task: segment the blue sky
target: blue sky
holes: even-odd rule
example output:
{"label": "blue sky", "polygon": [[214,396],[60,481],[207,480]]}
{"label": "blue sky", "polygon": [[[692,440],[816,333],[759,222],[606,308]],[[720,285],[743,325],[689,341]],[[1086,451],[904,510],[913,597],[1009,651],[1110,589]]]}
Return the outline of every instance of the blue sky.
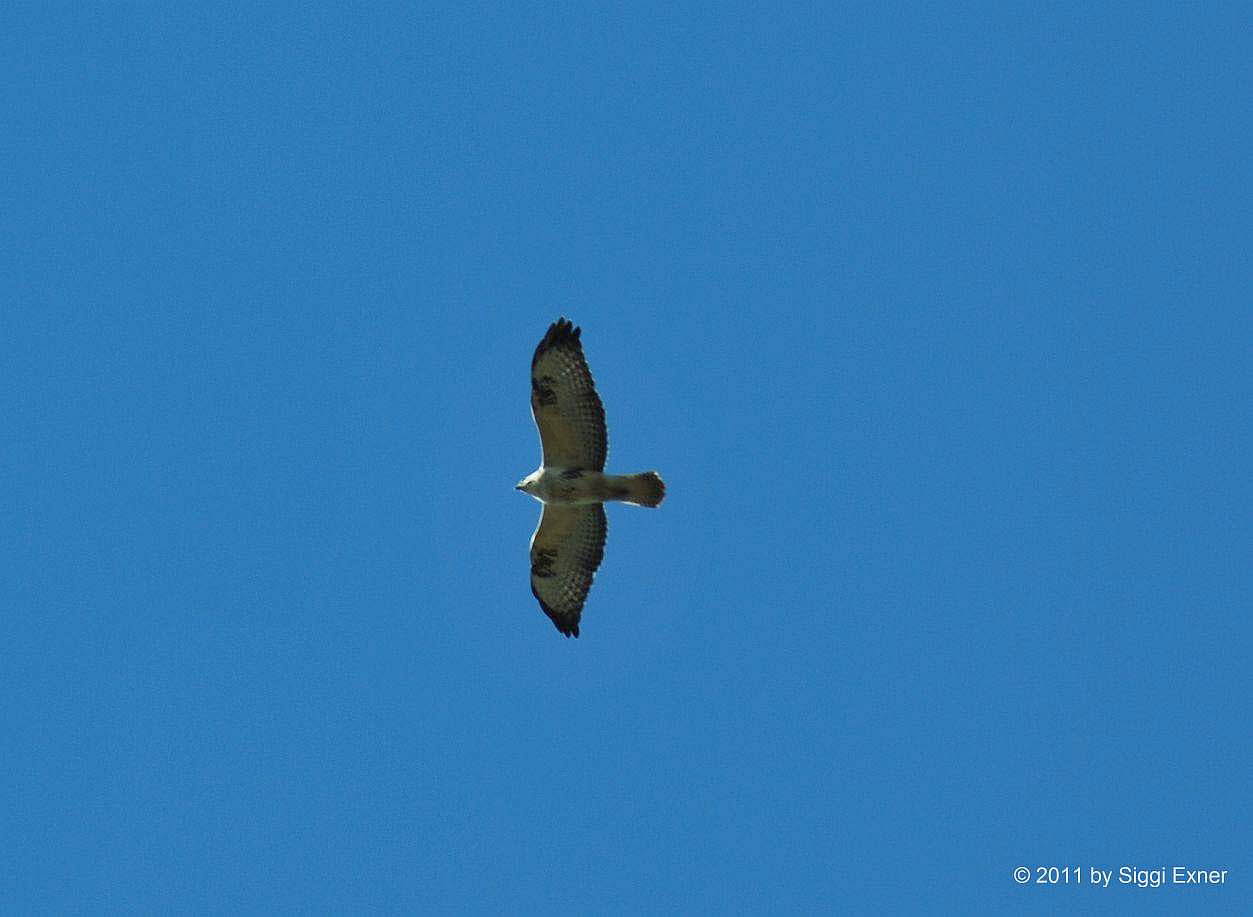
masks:
{"label": "blue sky", "polygon": [[[0,896],[14,910],[721,912],[1036,912],[1061,908],[1247,913],[1249,897],[1249,42],[1239,7],[1045,5],[555,5],[544,11],[460,3],[440,6],[68,5],[0,13],[5,125],[0,149],[0,464],[4,846]],[[529,594],[526,549],[539,506],[512,488],[539,460],[527,399],[529,357],[546,326],[561,313],[577,321],[609,416],[612,469],[660,468],[670,492],[660,511],[611,506],[606,556],[576,642],[558,635]],[[1228,868],[1223,888],[1019,887],[1018,866]]]}

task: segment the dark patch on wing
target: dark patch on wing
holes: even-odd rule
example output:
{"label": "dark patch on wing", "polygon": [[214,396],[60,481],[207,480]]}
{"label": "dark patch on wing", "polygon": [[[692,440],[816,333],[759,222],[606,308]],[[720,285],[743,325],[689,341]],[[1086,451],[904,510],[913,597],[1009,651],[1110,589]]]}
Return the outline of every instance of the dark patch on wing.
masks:
{"label": "dark patch on wing", "polygon": [[606,517],[602,504],[583,506],[546,505],[531,547],[531,581],[532,591],[544,612],[563,635],[578,637],[581,613],[596,572],[602,560],[607,531]]}
{"label": "dark patch on wing", "polygon": [[546,375],[541,377],[531,377],[533,403],[542,406],[554,406],[558,401],[552,387],[554,380],[552,376]]}
{"label": "dark patch on wing", "polygon": [[556,550],[532,550],[531,565],[531,577],[548,578],[554,576],[553,565],[557,556]]}
{"label": "dark patch on wing", "polygon": [[584,469],[572,468],[573,469],[568,469],[562,472],[560,476],[563,479],[571,480],[581,478],[585,473]]}
{"label": "dark patch on wing", "polygon": [[531,399],[533,414],[540,433],[544,465],[559,467],[571,466],[603,471],[607,452],[607,434],[603,406],[597,393],[581,345],[581,329],[562,317],[550,326],[534,352],[531,370]]}

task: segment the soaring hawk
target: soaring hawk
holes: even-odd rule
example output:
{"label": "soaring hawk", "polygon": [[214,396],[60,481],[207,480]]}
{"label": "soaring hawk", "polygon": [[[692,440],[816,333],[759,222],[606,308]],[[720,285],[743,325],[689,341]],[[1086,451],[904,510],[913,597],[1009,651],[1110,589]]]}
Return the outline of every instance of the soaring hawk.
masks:
{"label": "soaring hawk", "polygon": [[582,350],[580,329],[562,317],[550,326],[534,352],[531,370],[531,406],[542,444],[542,462],[539,468],[515,486],[545,504],[530,546],[532,591],[544,611],[563,635],[578,637],[581,612],[603,554],[607,528],[603,502],[618,501],[657,508],[665,497],[665,485],[655,470],[629,475],[604,474],[607,440],[604,411]]}

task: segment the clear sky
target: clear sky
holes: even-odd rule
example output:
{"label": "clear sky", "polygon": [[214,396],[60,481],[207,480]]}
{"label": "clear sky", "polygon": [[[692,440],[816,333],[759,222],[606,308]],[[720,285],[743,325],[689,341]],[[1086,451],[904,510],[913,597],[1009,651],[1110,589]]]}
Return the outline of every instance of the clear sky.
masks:
{"label": "clear sky", "polygon": [[[5,910],[390,911],[1020,913],[1070,908],[1247,913],[1250,906],[1249,159],[1250,43],[1240,5],[944,4],[456,4],[439,5],[35,4],[0,12],[0,229],[0,705]],[[527,546],[540,507],[512,486],[539,463],[526,381],[532,348],[558,314],[578,322],[609,418],[612,470],[660,469],[670,493],[659,511],[610,506],[607,552],[576,641],[560,637],[529,594]],[[1229,868],[1225,887],[1120,886],[1118,868]],[[1014,867],[1081,866],[1083,887],[1018,886]],[[1091,866],[1116,871],[1109,889],[1088,886]]]}

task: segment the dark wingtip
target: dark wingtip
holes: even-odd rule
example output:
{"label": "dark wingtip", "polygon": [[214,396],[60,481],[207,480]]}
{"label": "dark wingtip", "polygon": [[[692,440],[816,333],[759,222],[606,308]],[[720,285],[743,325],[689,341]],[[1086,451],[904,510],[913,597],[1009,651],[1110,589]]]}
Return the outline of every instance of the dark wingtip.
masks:
{"label": "dark wingtip", "polygon": [[547,604],[532,584],[532,592],[542,610],[550,619],[559,632],[568,638],[572,636],[579,637],[579,621],[577,617],[571,622],[566,621]]}
{"label": "dark wingtip", "polygon": [[571,339],[578,340],[581,335],[581,328],[575,325],[563,316],[551,325],[548,333],[554,337],[554,344],[562,340]]}
{"label": "dark wingtip", "polygon": [[536,349],[532,363],[532,369],[540,357],[550,348],[568,345],[580,346],[581,328],[576,326],[563,316],[551,324]]}

